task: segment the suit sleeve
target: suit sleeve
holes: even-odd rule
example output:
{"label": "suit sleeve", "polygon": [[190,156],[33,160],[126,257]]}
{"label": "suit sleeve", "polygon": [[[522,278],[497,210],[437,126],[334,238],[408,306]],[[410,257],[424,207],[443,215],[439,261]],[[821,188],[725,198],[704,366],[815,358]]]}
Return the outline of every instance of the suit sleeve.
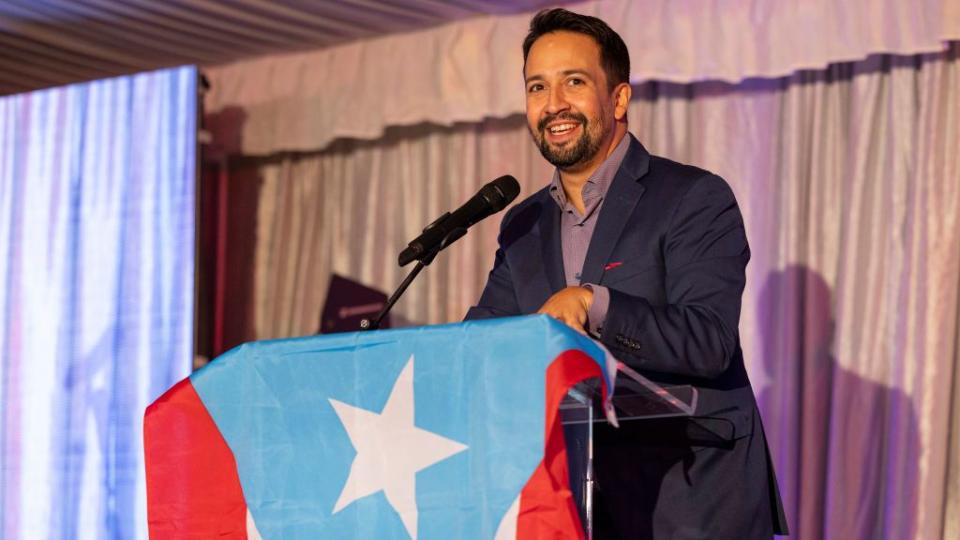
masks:
{"label": "suit sleeve", "polygon": [[464,320],[471,320],[513,316],[521,314],[503,243],[503,232],[510,220],[511,215],[514,209],[511,209],[501,222],[501,229],[498,241],[499,246],[495,256],[494,266],[489,274],[488,279],[477,305],[470,308],[467,313]]}
{"label": "suit sleeve", "polygon": [[663,239],[665,273],[666,305],[655,305],[646,299],[611,289],[608,309],[601,336],[602,341],[632,368],[712,379],[726,371],[739,344],[738,328],[742,294],[745,283],[745,268],[750,255],[741,215],[733,194],[726,182],[712,174],[695,181],[683,196],[673,213]]}

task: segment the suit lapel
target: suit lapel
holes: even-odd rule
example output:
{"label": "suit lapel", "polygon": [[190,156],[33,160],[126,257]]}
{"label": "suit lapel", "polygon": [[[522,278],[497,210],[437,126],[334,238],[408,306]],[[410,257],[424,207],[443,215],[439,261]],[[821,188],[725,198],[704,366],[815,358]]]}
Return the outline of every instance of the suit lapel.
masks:
{"label": "suit lapel", "polygon": [[649,154],[631,134],[631,141],[630,147],[604,199],[585,259],[581,275],[581,283],[590,283],[599,284],[607,263],[621,235],[645,189],[644,185],[639,180],[649,170]]}
{"label": "suit lapel", "polygon": [[547,195],[544,199],[543,206],[544,210],[541,215],[539,222],[542,258],[552,295],[566,286],[564,271],[560,230],[560,209],[554,201]]}

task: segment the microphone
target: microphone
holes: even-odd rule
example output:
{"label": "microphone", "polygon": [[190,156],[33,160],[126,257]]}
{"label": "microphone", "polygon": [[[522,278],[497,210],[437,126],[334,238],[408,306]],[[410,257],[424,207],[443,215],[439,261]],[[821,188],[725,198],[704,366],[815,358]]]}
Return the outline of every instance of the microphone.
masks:
{"label": "microphone", "polygon": [[422,234],[412,241],[408,245],[400,254],[398,260],[400,266],[404,266],[415,260],[421,260],[429,255],[431,256],[465,234],[466,229],[485,218],[502,210],[517,197],[520,191],[519,183],[513,176],[505,175],[490,182],[462,206],[451,213],[447,212],[424,229]]}

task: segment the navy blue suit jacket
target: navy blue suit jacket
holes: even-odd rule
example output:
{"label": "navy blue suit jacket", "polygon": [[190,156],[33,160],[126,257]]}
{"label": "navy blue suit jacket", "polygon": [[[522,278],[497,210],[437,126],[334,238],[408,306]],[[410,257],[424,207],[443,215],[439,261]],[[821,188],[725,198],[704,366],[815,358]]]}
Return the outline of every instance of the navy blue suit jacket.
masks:
{"label": "navy blue suit jacket", "polygon": [[[631,134],[633,140],[603,202],[581,275],[582,282],[603,285],[610,290],[610,305],[599,337],[615,356],[657,383],[694,385],[700,394],[695,417],[678,429],[677,422],[651,423],[647,427],[663,426],[667,439],[684,441],[681,462],[700,457],[703,444],[718,452],[700,478],[691,478],[691,463],[665,468],[657,479],[641,474],[645,482],[658,481],[659,500],[651,501],[659,513],[640,524],[631,516],[612,517],[623,527],[641,527],[653,536],[686,537],[679,526],[695,537],[697,529],[713,539],[726,537],[715,520],[730,522],[729,537],[753,537],[740,527],[757,521],[757,511],[769,510],[770,519],[756,537],[768,536],[769,527],[785,532],[786,526],[752,390],[743,364],[738,328],[746,266],[750,253],[739,208],[731,190],[723,179],[704,170],[650,155]],[[546,187],[510,209],[503,219],[495,263],[477,306],[470,309],[467,319],[534,314],[552,294],[565,287],[560,232],[560,210]],[[725,498],[739,498],[742,516],[735,516]],[[663,513],[686,514],[680,523],[664,523]],[[717,444],[697,440],[696,433],[716,435]],[[739,483],[749,494],[731,493],[726,485]],[[619,435],[611,432],[605,440],[616,447]],[[675,488],[670,483],[693,483],[700,485]],[[630,512],[630,504],[618,502],[621,512]],[[742,453],[727,452],[739,442]],[[628,464],[619,463],[621,476]]]}

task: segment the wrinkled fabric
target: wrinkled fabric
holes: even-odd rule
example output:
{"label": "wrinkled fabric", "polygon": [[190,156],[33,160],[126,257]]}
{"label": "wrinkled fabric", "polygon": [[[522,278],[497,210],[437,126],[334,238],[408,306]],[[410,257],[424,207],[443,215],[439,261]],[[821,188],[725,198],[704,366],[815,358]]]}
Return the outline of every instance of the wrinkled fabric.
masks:
{"label": "wrinkled fabric", "polygon": [[[428,122],[444,125],[504,117],[524,111],[521,44],[533,12],[516,15],[474,18],[425,30],[364,40],[309,52],[268,56],[204,69],[212,85],[205,97],[208,125],[227,152],[258,156],[283,151],[318,151],[338,138],[377,139],[388,127]],[[630,52],[632,83],[656,80],[684,83],[712,80],[734,82],[757,77],[783,77],[802,69],[822,69],[830,63],[863,59],[874,53],[911,54],[943,50],[943,41],[960,38],[960,9],[953,0],[860,0],[839,2],[832,0],[740,0],[719,2],[708,0],[608,0],[569,4],[568,9],[604,19],[622,36]]]}

